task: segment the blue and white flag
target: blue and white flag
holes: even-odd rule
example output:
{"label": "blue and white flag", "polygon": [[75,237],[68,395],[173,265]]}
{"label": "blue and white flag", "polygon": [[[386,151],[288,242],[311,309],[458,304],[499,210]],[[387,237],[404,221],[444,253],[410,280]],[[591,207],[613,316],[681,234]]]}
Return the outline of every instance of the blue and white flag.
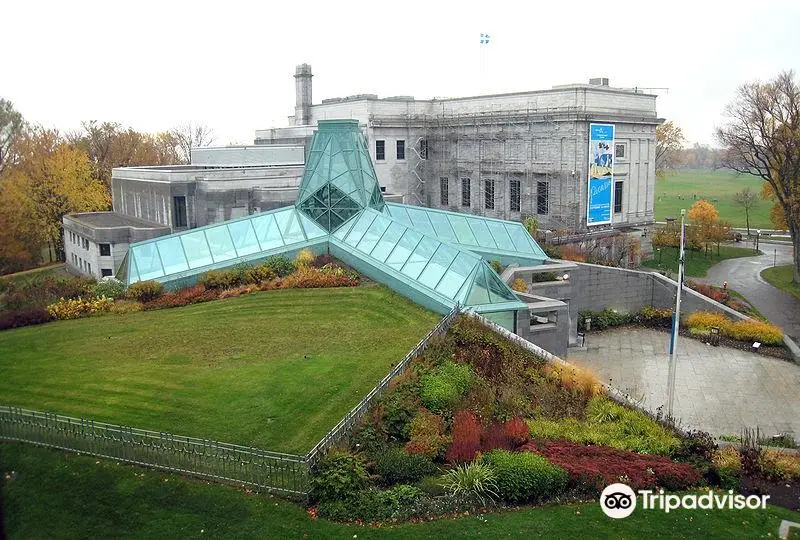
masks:
{"label": "blue and white flag", "polygon": [[488,44],[490,40],[490,35],[488,34],[481,33],[480,36],[480,44]]}

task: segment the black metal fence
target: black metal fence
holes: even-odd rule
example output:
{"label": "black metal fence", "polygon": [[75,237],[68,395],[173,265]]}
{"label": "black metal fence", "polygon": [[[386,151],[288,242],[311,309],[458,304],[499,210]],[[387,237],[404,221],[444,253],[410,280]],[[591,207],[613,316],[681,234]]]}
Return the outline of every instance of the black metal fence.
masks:
{"label": "black metal fence", "polygon": [[0,406],[0,440],[23,442],[82,453],[237,485],[277,492],[288,496],[306,496],[309,484],[309,470],[305,456],[278,453],[220,442],[151,431],[13,407]]}

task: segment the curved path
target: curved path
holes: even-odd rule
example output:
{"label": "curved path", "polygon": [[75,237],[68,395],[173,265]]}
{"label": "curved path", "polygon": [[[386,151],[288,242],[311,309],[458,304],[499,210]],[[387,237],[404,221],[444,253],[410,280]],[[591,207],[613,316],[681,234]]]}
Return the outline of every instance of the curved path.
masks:
{"label": "curved path", "polygon": [[791,244],[761,242],[759,247],[765,254],[758,256],[724,260],[710,268],[705,278],[701,280],[719,286],[726,280],[730,287],[740,293],[768,319],[782,328],[785,333],[797,341],[800,336],[800,301],[792,295],[774,287],[760,277],[760,271],[773,265],[774,260],[778,266],[792,264]]}

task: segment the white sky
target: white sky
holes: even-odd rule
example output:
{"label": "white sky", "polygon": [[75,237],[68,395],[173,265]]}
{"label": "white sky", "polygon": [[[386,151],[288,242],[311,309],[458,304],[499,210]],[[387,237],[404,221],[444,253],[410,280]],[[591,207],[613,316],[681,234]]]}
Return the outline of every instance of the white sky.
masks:
{"label": "white sky", "polygon": [[[4,45],[0,92],[30,121],[65,130],[76,129],[84,119],[117,121],[143,131],[160,131],[188,121],[208,124],[216,133],[216,143],[251,143],[255,129],[285,125],[294,108],[294,67],[301,62],[312,64],[314,101],[348,94],[409,95],[421,98],[542,89],[558,84],[585,82],[592,76],[608,76],[612,86],[669,87],[658,99],[658,115],[678,122],[691,142],[713,143],[713,129],[739,83],[771,77],[784,68],[800,71],[800,4],[797,0],[748,2],[614,0],[579,2],[570,0],[422,2],[417,0],[353,2],[335,1],[273,2],[141,0],[131,2],[74,0],[70,1],[3,0],[0,10],[0,40]],[[482,31],[492,36],[481,66],[479,36]]]}

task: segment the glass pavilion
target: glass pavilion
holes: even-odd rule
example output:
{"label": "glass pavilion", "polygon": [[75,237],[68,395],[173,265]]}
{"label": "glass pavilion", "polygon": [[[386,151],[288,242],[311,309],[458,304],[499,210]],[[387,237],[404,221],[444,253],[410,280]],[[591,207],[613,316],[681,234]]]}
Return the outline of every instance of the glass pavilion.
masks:
{"label": "glass pavilion", "polygon": [[128,285],[141,280],[157,280],[170,289],[193,284],[203,272],[244,263],[256,264],[273,255],[292,256],[306,247],[316,253],[328,252],[362,273],[420,304],[440,313],[447,313],[457,303],[484,315],[512,331],[516,330],[517,312],[526,312],[527,308],[487,263],[486,259],[531,266],[541,264],[548,258],[520,223],[419,207],[385,202],[362,134],[355,119],[319,121],[295,205],[246,217],[132,244],[117,276]]}

